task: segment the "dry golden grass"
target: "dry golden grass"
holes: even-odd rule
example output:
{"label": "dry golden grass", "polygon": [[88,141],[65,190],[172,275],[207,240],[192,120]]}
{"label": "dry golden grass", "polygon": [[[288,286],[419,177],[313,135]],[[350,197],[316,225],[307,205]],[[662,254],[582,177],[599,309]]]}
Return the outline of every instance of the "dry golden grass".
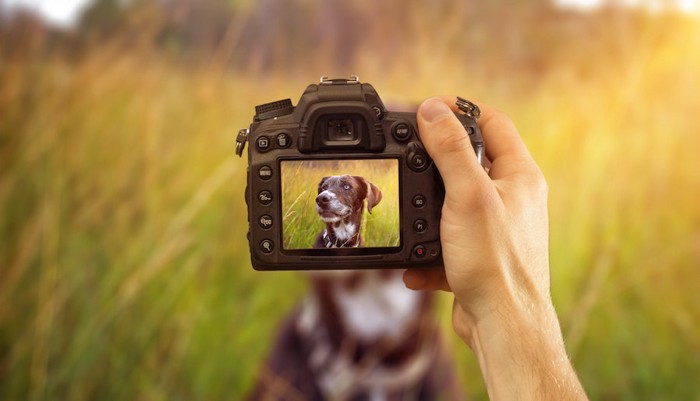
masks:
{"label": "dry golden grass", "polygon": [[[298,76],[230,73],[216,65],[185,68],[171,65],[151,53],[104,46],[75,61],[28,52],[0,60],[0,399],[240,399],[250,385],[279,320],[304,291],[306,283],[294,273],[261,274],[251,271],[245,239],[246,213],[243,197],[246,162],[233,157],[234,132],[250,122],[255,104],[286,97],[298,98],[305,85],[332,71],[308,71]],[[700,269],[700,99],[700,30],[695,22],[675,26],[652,27],[634,43],[623,63],[608,63],[615,58],[595,55],[596,73],[580,74],[576,63],[559,62],[541,76],[519,75],[474,78],[428,41],[417,42],[405,65],[388,70],[372,61],[369,51],[350,67],[387,98],[417,101],[434,94],[453,93],[480,99],[511,114],[550,184],[552,291],[572,359],[592,399],[699,400],[696,372],[700,371]],[[474,358],[462,344],[453,344],[467,388],[479,400],[486,395]],[[440,306],[440,318],[449,331],[449,296]]]}

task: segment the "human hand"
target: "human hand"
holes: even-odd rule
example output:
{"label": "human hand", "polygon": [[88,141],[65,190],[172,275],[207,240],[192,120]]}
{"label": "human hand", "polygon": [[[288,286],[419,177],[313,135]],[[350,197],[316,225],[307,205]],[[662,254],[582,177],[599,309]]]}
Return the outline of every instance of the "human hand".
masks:
{"label": "human hand", "polygon": [[[455,97],[429,98],[419,108],[417,118],[422,142],[438,168],[445,184],[445,196],[440,227],[444,267],[440,270],[408,269],[404,275],[404,283],[411,289],[450,290],[454,293],[453,324],[456,332],[477,354],[492,399],[511,399],[529,394],[522,386],[534,387],[557,399],[568,399],[567,394],[573,399],[586,399],[566,356],[558,321],[549,294],[547,187],[543,175],[530,155],[511,120],[503,114],[481,104],[482,115],[479,123],[489,157],[492,163],[488,174],[478,162],[467,134],[448,106],[455,104]],[[576,390],[572,393],[558,393],[549,385],[563,385]],[[537,366],[542,367],[538,375],[529,370]],[[558,374],[564,374],[560,381],[550,379]],[[518,382],[517,377],[522,377],[527,383]]]}

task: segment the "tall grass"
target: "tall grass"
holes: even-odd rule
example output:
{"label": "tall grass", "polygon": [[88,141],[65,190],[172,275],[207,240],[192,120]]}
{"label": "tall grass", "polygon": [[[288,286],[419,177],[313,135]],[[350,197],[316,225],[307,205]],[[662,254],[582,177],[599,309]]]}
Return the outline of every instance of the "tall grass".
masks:
{"label": "tall grass", "polygon": [[[145,55],[125,57],[120,53],[103,52],[72,66],[56,58],[35,63],[30,59],[7,60],[1,67],[2,96],[0,128],[2,135],[0,193],[2,220],[0,228],[0,399],[104,399],[167,398],[198,399],[231,393],[236,399],[249,382],[278,316],[284,312],[284,301],[268,296],[270,289],[251,271],[245,238],[246,214],[243,198],[245,163],[232,155],[233,133],[251,117],[250,103],[235,95],[242,90],[252,93],[260,89],[240,78],[215,79],[204,70],[197,74],[176,70]],[[304,285],[280,273],[289,297],[300,292]]]}
{"label": "tall grass", "polygon": [[[250,268],[246,239],[246,209],[243,197],[246,162],[233,157],[234,132],[250,122],[254,104],[300,94],[305,85],[328,71],[308,71],[308,75],[263,77],[228,73],[207,66],[185,70],[168,64],[148,52],[125,53],[107,45],[74,62],[29,52],[0,60],[0,355],[0,400],[89,399],[240,399],[249,387],[280,319],[305,291],[305,280],[293,273],[258,274]],[[564,62],[533,83],[517,75],[495,79],[475,79],[429,43],[417,42],[410,67],[391,70],[360,61],[352,66],[386,98],[414,101],[439,93],[454,93],[482,100],[509,112],[548,179],[550,192],[552,291],[571,357],[592,400],[700,400],[697,374],[700,370],[700,201],[699,134],[700,30],[694,23],[661,33],[653,29],[633,43],[629,59],[619,65],[597,56],[598,74],[583,76]],[[475,358],[452,336],[462,378],[474,399],[486,399]],[[443,296],[438,312],[449,332],[449,296]]]}
{"label": "tall grass", "polygon": [[365,247],[396,247],[400,245],[399,202],[399,179],[398,162],[394,160],[347,160],[340,162],[306,161],[284,161],[281,166],[282,184],[283,241],[285,249],[307,249],[312,248],[316,239],[325,226],[317,213],[315,200],[319,183],[323,177],[342,175],[355,175],[363,177],[382,191],[382,199],[373,209],[371,213],[364,207],[362,224],[359,228]]}

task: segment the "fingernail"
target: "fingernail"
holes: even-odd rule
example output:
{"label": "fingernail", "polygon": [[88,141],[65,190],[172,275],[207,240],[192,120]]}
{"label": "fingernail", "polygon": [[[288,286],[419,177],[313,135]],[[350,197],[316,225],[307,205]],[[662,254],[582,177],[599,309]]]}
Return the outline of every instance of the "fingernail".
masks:
{"label": "fingernail", "polygon": [[449,107],[441,100],[438,98],[432,98],[427,100],[421,105],[420,109],[420,113],[423,119],[428,122],[432,122],[442,116],[449,114],[451,111]]}

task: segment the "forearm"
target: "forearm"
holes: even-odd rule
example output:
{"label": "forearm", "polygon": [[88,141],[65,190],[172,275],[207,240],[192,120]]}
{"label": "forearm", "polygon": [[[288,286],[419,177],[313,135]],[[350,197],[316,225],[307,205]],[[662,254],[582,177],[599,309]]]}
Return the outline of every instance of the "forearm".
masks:
{"label": "forearm", "polygon": [[[523,312],[506,307],[494,312],[492,316],[479,322],[472,330],[468,340],[478,359],[491,401],[508,400],[587,400],[585,393],[568,359],[555,312],[551,306],[543,309],[533,309]],[[532,310],[540,310],[539,316],[531,316]]]}
{"label": "forearm", "polygon": [[549,275],[547,187],[544,175],[535,163],[511,120],[503,114],[482,105],[479,124],[492,166],[487,174],[476,157],[462,125],[447,105],[455,103],[455,98],[429,99],[420,106],[417,116],[421,140],[439,170],[445,186],[440,232],[445,270],[408,270],[403,278],[410,288],[451,290],[455,296],[453,323],[455,330],[477,355],[491,400],[587,400],[586,396],[567,357],[559,325],[549,294]]}

